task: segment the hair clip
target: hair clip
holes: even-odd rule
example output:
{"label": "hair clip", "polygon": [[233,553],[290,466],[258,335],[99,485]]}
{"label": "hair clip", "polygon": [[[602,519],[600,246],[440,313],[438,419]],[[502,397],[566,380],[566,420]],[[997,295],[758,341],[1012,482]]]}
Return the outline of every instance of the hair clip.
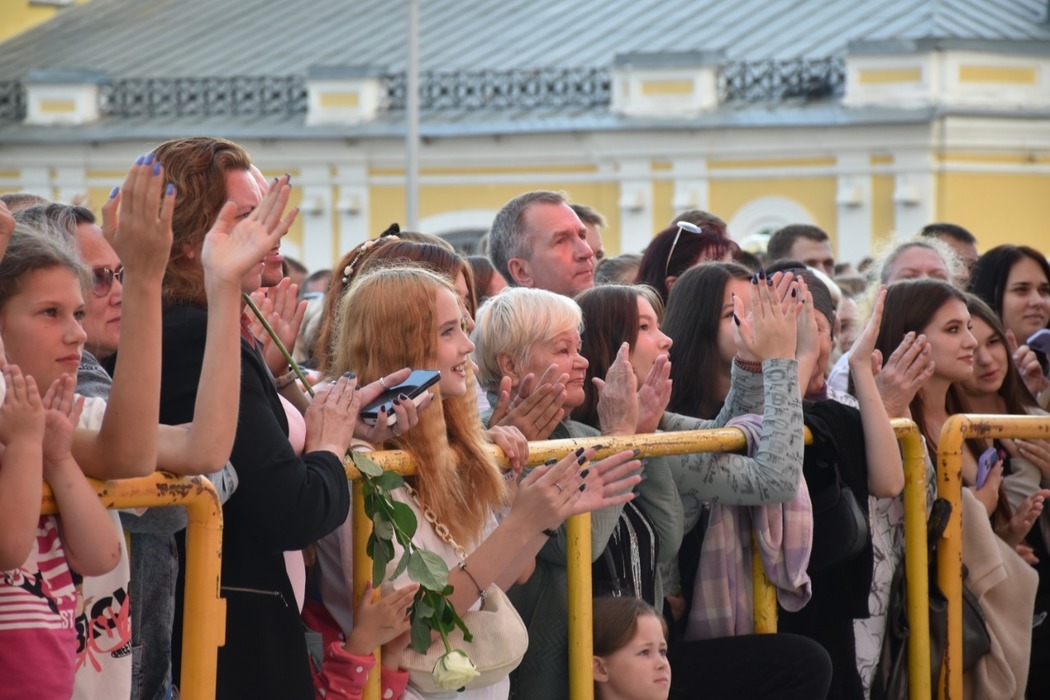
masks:
{"label": "hair clip", "polygon": [[395,236],[400,233],[400,228],[397,222],[393,223],[385,230],[379,235],[379,238],[383,238],[389,236]]}

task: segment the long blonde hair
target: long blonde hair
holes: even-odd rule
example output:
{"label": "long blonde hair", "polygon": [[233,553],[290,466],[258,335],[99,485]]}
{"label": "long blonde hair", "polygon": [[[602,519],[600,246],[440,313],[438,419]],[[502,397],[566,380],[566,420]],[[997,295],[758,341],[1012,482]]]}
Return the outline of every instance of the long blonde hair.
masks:
{"label": "long blonde hair", "polygon": [[[330,374],[354,371],[363,385],[406,366],[416,369],[433,368],[437,353],[436,295],[441,288],[456,294],[451,284],[441,276],[419,267],[399,266],[372,270],[356,279],[339,304],[337,332]],[[414,482],[420,498],[450,531],[458,544],[469,548],[481,542],[484,525],[494,509],[504,506],[507,499],[506,487],[497,465],[487,454],[471,374],[466,395],[441,400],[441,411],[436,406],[422,412],[417,426],[392,441],[386,446],[406,450],[418,465]],[[442,399],[436,384],[431,390],[438,401]]]}

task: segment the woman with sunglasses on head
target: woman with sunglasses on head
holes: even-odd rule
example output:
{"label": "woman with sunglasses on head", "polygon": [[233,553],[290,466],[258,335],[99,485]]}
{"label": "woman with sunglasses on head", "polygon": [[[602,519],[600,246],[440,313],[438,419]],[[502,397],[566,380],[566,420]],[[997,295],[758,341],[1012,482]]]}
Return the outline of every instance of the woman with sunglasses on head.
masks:
{"label": "woman with sunglasses on head", "polygon": [[737,244],[726,236],[724,231],[710,224],[699,226],[682,220],[657,234],[646,248],[637,275],[636,283],[648,285],[657,291],[663,303],[667,303],[669,294],[676,280],[688,269],[704,261],[731,261],[739,250]]}

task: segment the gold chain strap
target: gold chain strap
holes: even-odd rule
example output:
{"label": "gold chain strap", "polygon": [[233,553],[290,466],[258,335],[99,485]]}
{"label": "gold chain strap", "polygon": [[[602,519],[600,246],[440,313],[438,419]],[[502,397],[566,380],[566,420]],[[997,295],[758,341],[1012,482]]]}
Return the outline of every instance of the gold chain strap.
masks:
{"label": "gold chain strap", "polygon": [[466,553],[463,547],[458,544],[452,536],[447,526],[437,520],[436,514],[425,504],[420,501],[414,488],[405,482],[403,487],[419,508],[422,513],[425,520],[430,523],[435,532],[445,543],[452,547],[456,555],[462,560],[466,558]]}

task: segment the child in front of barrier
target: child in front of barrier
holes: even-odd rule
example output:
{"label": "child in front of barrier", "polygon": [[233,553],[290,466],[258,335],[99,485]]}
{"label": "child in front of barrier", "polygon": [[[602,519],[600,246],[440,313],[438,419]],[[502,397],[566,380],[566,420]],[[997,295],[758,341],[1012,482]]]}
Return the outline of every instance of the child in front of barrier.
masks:
{"label": "child in front of barrier", "polygon": [[[73,257],[53,243],[16,228],[0,272],[0,332],[8,360],[21,366],[9,364],[2,369],[4,398],[0,411],[0,443],[4,444],[3,464],[0,468],[0,679],[0,698],[66,699],[72,695],[77,640],[74,622],[78,600],[70,569],[85,575],[100,575],[114,569],[120,558],[120,540],[113,523],[71,454],[73,432],[83,403],[74,399],[75,374],[85,336],[79,321],[84,311],[80,284],[85,275]],[[61,516],[40,516],[43,479],[50,484]],[[50,387],[42,400],[37,389],[38,383]]]}
{"label": "child in front of barrier", "polygon": [[594,696],[597,700],[667,700],[670,691],[671,669],[667,656],[667,626],[661,615],[648,603],[632,596],[596,598],[593,602],[593,654]]}

